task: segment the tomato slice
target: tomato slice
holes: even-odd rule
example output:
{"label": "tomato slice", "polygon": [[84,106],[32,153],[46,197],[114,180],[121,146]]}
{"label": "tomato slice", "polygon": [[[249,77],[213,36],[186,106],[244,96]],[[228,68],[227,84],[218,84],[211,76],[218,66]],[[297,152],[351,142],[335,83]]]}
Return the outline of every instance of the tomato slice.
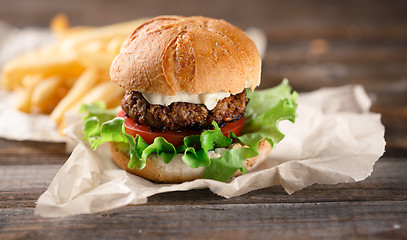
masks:
{"label": "tomato slice", "polygon": [[[132,119],[125,116],[124,110],[121,110],[117,115],[117,117],[121,117],[125,119],[125,129],[126,133],[136,137],[136,135],[139,135],[149,144],[153,143],[156,137],[164,137],[167,141],[171,143],[176,147],[183,145],[183,140],[186,136],[193,135],[198,135],[202,133],[202,131],[197,131],[191,130],[179,132],[175,131],[156,131],[154,132],[150,131],[149,127],[144,126],[136,123]],[[228,123],[223,127],[220,128],[224,136],[228,136],[230,132],[234,132],[238,137],[242,130],[245,118],[244,117],[234,122]]]}

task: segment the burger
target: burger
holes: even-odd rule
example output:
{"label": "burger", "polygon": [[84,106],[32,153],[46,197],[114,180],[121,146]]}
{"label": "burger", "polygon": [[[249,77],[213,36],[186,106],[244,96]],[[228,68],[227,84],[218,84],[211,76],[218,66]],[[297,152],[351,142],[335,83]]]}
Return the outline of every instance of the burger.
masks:
{"label": "burger", "polygon": [[84,139],[90,142],[94,148],[105,142],[109,142],[113,160],[120,167],[131,173],[156,182],[167,182],[176,183],[202,178],[207,178],[224,181],[256,167],[267,157],[273,145],[281,140],[284,136],[278,129],[278,121],[285,119],[295,121],[296,93],[292,93],[287,81],[272,89],[263,91],[252,91],[260,84],[261,72],[261,60],[254,42],[240,29],[223,20],[202,17],[160,16],[147,21],[136,29],[122,45],[120,52],[111,65],[110,76],[112,81],[126,90],[120,109],[106,110],[102,104],[84,105],[81,110],[88,112],[84,119]]}

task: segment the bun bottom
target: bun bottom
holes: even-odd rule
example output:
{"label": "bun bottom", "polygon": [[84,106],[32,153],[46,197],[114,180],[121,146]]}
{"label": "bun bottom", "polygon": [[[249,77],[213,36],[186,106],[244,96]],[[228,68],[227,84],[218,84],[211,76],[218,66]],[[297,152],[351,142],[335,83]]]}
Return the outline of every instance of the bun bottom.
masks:
{"label": "bun bottom", "polygon": [[[121,168],[128,172],[156,182],[179,183],[203,178],[205,168],[202,167],[198,168],[191,168],[182,161],[181,156],[177,154],[169,164],[164,163],[157,155],[153,154],[148,157],[146,165],[143,169],[140,170],[136,168],[130,170],[127,166],[129,160],[129,156],[118,149],[114,143],[110,143],[110,148],[114,162]],[[259,143],[258,148],[259,155],[255,157],[246,159],[245,161],[245,165],[248,171],[254,168],[263,162],[271,150],[270,144],[264,139]],[[241,174],[239,170],[232,176],[237,176]]]}

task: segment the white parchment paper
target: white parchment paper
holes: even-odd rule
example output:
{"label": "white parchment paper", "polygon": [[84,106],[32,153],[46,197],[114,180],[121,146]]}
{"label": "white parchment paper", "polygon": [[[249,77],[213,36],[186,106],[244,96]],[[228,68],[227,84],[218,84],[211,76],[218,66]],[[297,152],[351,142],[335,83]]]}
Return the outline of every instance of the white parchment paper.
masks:
{"label": "white parchment paper", "polygon": [[15,100],[15,96],[11,93],[4,90],[0,89],[0,137],[12,140],[29,140],[33,141],[56,142],[65,142],[67,139],[59,134],[57,126],[53,120],[51,120],[49,116],[44,114],[28,114],[17,110],[14,106]]}
{"label": "white parchment paper", "polygon": [[72,154],[54,178],[46,192],[39,197],[34,213],[47,217],[60,217],[78,214],[93,213],[125,206],[129,204],[141,204],[146,203],[149,196],[160,193],[172,191],[182,191],[192,189],[209,188],[212,192],[227,198],[238,196],[257,189],[278,185],[282,185],[289,194],[315,183],[330,184],[359,181],[364,179],[371,174],[375,161],[383,154],[385,145],[384,134],[384,127],[381,123],[379,114],[370,113],[369,108],[371,103],[364,90],[361,86],[344,86],[344,87],[324,89],[305,94],[300,94],[297,112],[298,116],[295,124],[285,121],[280,123],[281,128],[286,137],[276,146],[263,164],[253,171],[244,175],[237,177],[227,183],[218,182],[213,180],[203,179],[177,184],[162,184],[154,183],[121,170],[112,162],[107,146],[102,146],[96,151],[91,150],[88,144],[80,140],[81,124],[74,115],[70,120],[71,124],[66,130],[66,134],[79,143]]}

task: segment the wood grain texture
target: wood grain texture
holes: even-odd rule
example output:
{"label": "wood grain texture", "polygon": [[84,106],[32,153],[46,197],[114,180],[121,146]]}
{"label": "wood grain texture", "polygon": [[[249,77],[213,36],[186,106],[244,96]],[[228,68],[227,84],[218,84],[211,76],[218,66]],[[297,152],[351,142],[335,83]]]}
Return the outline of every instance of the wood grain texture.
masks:
{"label": "wood grain texture", "polygon": [[[255,191],[236,198],[226,199],[213,194],[208,190],[197,190],[191,191],[160,194],[149,198],[148,205],[194,205],[233,204],[256,203],[293,203],[326,202],[367,201],[373,199],[376,201],[407,201],[407,178],[404,177],[407,166],[407,160],[401,160],[397,158],[384,158],[376,163],[373,174],[365,180],[360,182],[331,185],[316,184],[296,193],[289,195],[279,186]],[[35,207],[35,202],[43,191],[45,191],[54,176],[61,166],[58,164],[48,164],[44,165],[35,165],[27,167],[18,165],[12,166],[0,166],[0,180],[1,184],[0,199],[0,208],[15,208],[26,207],[31,208]]]}
{"label": "wood grain texture", "polygon": [[45,163],[64,163],[70,154],[65,151],[65,144],[57,143],[50,143],[27,141],[15,141],[0,139],[0,165],[35,165]]}
{"label": "wood grain texture", "polygon": [[156,239],[189,239],[193,238],[202,239],[268,239],[276,236],[280,239],[301,237],[302,238],[349,238],[368,237],[372,239],[381,239],[389,237],[407,238],[407,217],[407,211],[403,202],[372,202],[317,203],[305,203],[301,204],[291,203],[255,204],[211,205],[167,205],[153,206],[149,205],[137,206],[131,206],[113,211],[98,214],[77,216],[58,219],[46,219],[33,216],[33,209],[0,209],[0,213],[7,218],[0,234],[1,239],[11,238],[30,239],[56,238],[61,239],[129,239],[133,238]]}
{"label": "wood grain texture", "polygon": [[131,238],[158,239],[268,239],[272,238],[283,239],[407,239],[407,13],[407,2],[399,0],[383,1],[356,1],[352,0],[336,1],[311,0],[298,2],[270,0],[200,1],[179,0],[175,1],[125,0],[118,1],[98,0],[79,1],[23,0],[16,1],[0,0],[0,19],[16,27],[47,26],[56,13],[66,13],[74,25],[103,25],[131,19],[167,14],[198,15],[225,19],[242,28],[257,27],[264,31],[268,40],[267,52],[263,62],[262,88],[272,87],[287,77],[294,89],[300,92],[310,91],[323,87],[339,86],[347,84],[362,84],[373,101],[372,111],[380,113],[386,129],[386,153],[375,165],[372,176],[361,182],[330,185],[317,184],[290,195],[286,194],[281,186],[271,187],[254,191],[239,197],[228,199],[217,196],[206,189],[183,192],[164,193],[150,197],[146,205],[130,206],[102,213],[57,219],[41,218],[33,214],[36,200],[46,189],[60,167],[68,158],[64,144],[10,141],[0,138],[0,239],[127,239]]}

